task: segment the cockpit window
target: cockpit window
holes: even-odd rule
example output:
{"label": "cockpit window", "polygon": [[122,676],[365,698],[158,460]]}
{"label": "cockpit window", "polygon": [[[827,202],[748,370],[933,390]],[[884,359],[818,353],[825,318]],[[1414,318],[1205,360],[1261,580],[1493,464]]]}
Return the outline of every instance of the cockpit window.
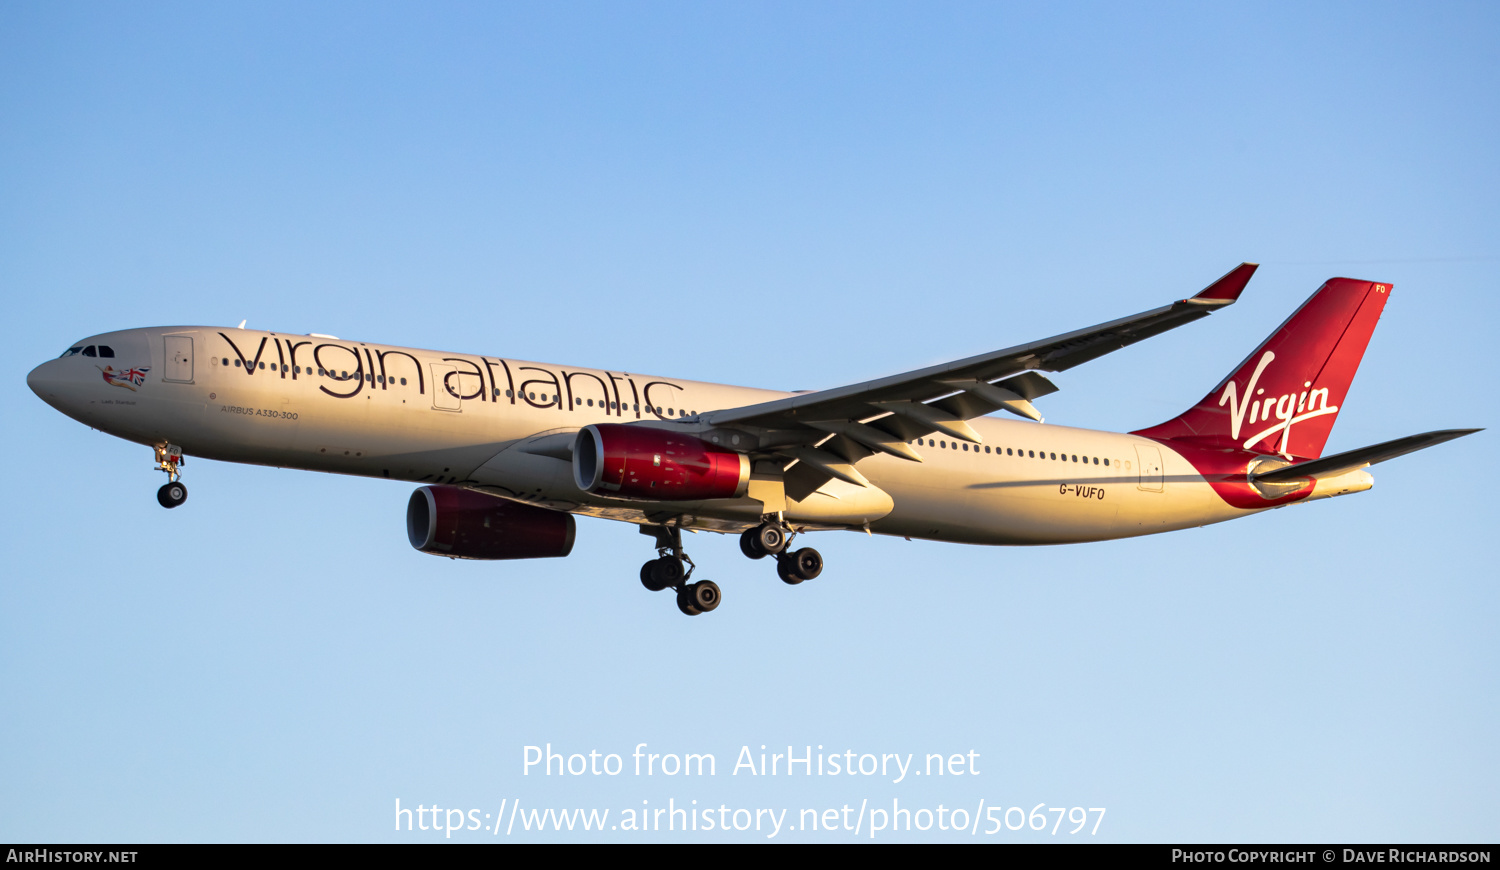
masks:
{"label": "cockpit window", "polygon": [[98,354],[100,358],[114,358],[115,354],[111,347],[102,345],[98,347]]}
{"label": "cockpit window", "polygon": [[66,357],[79,354],[84,349],[80,346],[77,346],[70,348],[62,354],[60,358]]}
{"label": "cockpit window", "polygon": [[88,346],[83,350],[83,355],[87,357],[96,357],[96,350],[95,346]]}

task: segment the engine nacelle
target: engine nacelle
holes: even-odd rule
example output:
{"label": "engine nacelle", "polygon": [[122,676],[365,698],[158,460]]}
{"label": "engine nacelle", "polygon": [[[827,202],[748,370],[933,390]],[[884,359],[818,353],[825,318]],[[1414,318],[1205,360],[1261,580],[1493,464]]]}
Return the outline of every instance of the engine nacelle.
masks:
{"label": "engine nacelle", "polygon": [[495,560],[558,557],[568,556],[573,546],[576,526],[573,515],[511,501],[461,488],[445,486],[425,486],[414,491],[409,501],[406,520],[409,539],[413,547],[426,553],[464,559]]}
{"label": "engine nacelle", "polygon": [[743,497],[748,490],[751,463],[746,455],[717,447],[695,437],[662,429],[620,424],[597,424],[584,427],[574,441],[573,468],[576,484],[585,491],[611,497],[660,501],[690,501]]}

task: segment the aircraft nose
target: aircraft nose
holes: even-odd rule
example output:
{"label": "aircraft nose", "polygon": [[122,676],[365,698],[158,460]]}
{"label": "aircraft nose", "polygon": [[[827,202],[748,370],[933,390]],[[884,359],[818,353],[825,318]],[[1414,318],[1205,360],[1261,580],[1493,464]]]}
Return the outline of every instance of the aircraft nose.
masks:
{"label": "aircraft nose", "polygon": [[34,368],[27,376],[27,385],[38,396],[49,404],[57,406],[60,398],[59,394],[63,381],[58,370],[58,360],[49,360]]}

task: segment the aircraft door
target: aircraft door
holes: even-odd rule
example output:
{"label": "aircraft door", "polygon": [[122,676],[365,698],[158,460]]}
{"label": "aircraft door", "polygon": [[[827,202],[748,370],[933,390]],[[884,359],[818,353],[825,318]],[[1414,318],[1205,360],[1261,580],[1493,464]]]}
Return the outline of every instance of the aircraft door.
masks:
{"label": "aircraft door", "polygon": [[166,335],[164,339],[164,355],[163,380],[168,382],[193,383],[193,338],[189,335]]}
{"label": "aircraft door", "polygon": [[436,409],[462,412],[461,392],[462,387],[456,365],[430,362],[429,366],[432,374],[432,383],[433,407]]}
{"label": "aircraft door", "polygon": [[1163,465],[1160,450],[1154,445],[1137,444],[1135,447],[1139,465],[1139,488],[1146,491],[1163,492]]}

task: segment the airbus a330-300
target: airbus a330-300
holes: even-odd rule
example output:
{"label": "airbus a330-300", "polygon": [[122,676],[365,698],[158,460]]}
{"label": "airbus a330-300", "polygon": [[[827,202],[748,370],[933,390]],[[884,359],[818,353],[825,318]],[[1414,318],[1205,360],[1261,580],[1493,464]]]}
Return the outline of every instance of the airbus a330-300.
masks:
{"label": "airbus a330-300", "polygon": [[632,522],[652,538],[658,555],[641,567],[640,582],[653,591],[672,589],[681,612],[694,615],[717,608],[722,592],[711,580],[697,580],[681,540],[684,529],[737,534],[746,557],[771,560],[788,585],[815,579],[824,568],[819,552],[792,542],[809,531],[846,530],[971,544],[1026,545],[1100,541],[1216,523],[1280,506],[1367,490],[1372,464],[1478,430],[1440,430],[1324,457],[1323,449],[1392,287],[1387,283],[1331,278],[1201,401],[1172,420],[1130,433],[1113,433],[1046,424],[1033,403],[1057,389],[1042,373],[1066,370],[1235,303],[1257,266],[1246,262],[1190,298],[1139,314],[1028,344],[836,389],[792,393],[515,360],[483,354],[447,353],[309,335],[199,326],[129,329],[85,338],[29,373],[28,384],[44,401],[84,424],[154,449],[156,466],[169,476],[157,499],[171,509],[187,499],[181,475],[184,456],[394,479],[422,484],[408,501],[406,523],[410,543],[421,552],[457,558],[501,560],[567,556],[574,542],[575,514]]}

